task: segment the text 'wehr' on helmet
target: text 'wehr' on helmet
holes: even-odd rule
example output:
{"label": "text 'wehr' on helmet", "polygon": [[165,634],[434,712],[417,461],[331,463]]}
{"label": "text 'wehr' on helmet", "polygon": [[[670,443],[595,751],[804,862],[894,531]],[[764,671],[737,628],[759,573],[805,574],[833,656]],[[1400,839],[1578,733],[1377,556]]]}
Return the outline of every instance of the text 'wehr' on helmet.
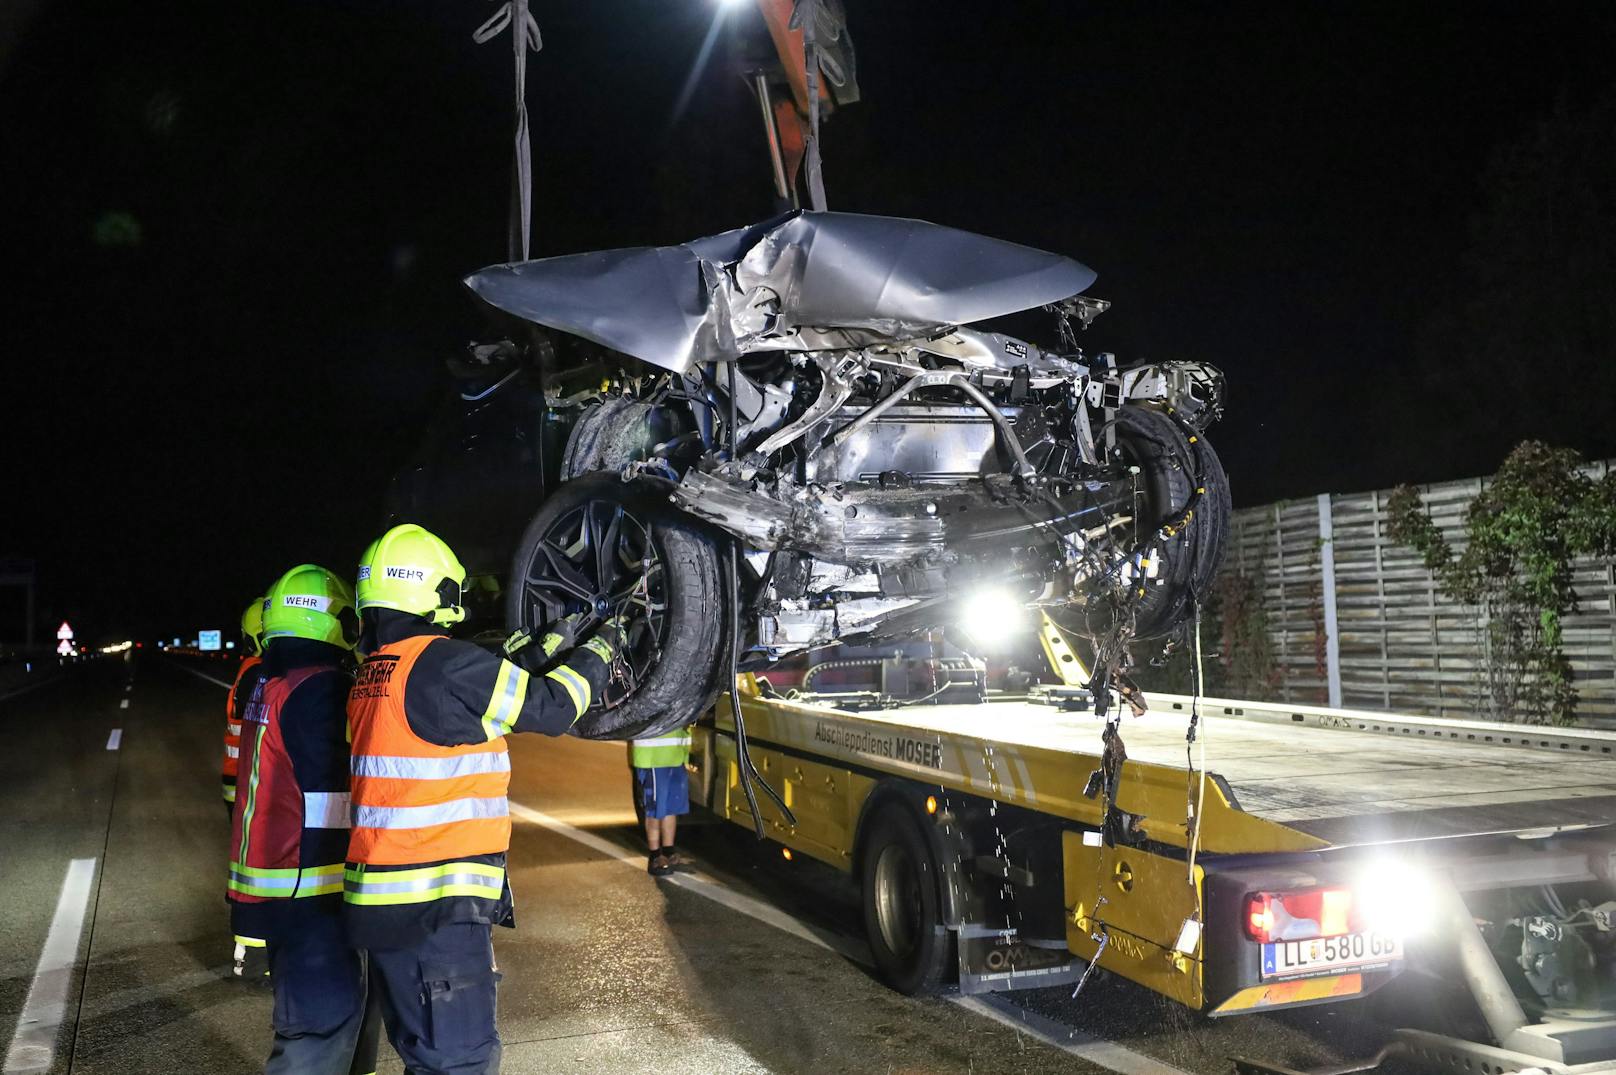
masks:
{"label": "text 'wehr' on helmet", "polygon": [[385,608],[420,616],[439,626],[447,626],[464,620],[463,593],[466,571],[448,545],[435,535],[415,523],[395,525],[367,548],[358,567],[357,602],[359,609]]}

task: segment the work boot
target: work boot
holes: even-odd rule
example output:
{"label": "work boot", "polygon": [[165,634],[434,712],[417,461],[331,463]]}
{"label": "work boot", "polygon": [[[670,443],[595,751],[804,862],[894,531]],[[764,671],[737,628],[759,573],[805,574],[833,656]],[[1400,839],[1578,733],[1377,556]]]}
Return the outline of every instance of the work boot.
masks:
{"label": "work boot", "polygon": [[675,845],[664,845],[661,850],[662,857],[666,860],[670,871],[676,870],[684,865],[685,863]]}
{"label": "work boot", "polygon": [[673,872],[673,867],[660,849],[650,852],[648,863],[648,874],[657,877],[665,876]]}

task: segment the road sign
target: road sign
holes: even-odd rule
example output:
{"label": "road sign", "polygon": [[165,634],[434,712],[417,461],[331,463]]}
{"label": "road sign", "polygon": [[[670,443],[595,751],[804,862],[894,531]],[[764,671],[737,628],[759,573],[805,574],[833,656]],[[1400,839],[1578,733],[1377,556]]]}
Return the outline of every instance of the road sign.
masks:
{"label": "road sign", "polygon": [[221,630],[206,630],[198,632],[198,648],[203,651],[217,651],[222,649]]}
{"label": "road sign", "polygon": [[58,629],[56,636],[59,640],[72,640],[75,636],[73,631],[68,622],[64,620]]}
{"label": "road sign", "polygon": [[64,656],[72,655],[74,652],[74,647],[70,641],[64,639],[59,642],[57,649],[58,654]]}

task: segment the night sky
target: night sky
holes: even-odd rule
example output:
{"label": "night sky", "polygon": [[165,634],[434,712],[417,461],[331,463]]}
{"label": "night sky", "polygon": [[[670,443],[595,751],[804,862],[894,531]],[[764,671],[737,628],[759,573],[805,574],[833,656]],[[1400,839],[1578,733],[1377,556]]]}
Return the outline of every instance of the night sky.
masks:
{"label": "night sky", "polygon": [[[1616,455],[1616,361],[1607,327],[1616,277],[1614,9],[1608,4],[1105,5],[1067,0],[997,4],[847,0],[864,101],[837,114],[824,133],[831,208],[925,218],[1069,254],[1100,273],[1092,292],[1115,303],[1084,342],[1127,359],[1202,358],[1227,371],[1230,406],[1214,434],[1238,504],[1485,473],[1523,436],[1543,436],[1596,457]],[[242,605],[288,565],[310,559],[347,571],[379,524],[384,488],[449,390],[441,360],[484,327],[459,278],[504,257],[511,113],[509,39],[478,47],[469,38],[494,5],[467,0],[173,5],[23,0],[0,26],[0,248],[6,261],[0,553],[39,560],[44,618],[72,615],[88,638],[183,634],[233,623]],[[546,47],[529,64],[535,177],[535,255],[683,240],[767,217],[772,195],[755,107],[721,47],[682,117],[672,110],[715,10],[714,0],[533,0]]]}

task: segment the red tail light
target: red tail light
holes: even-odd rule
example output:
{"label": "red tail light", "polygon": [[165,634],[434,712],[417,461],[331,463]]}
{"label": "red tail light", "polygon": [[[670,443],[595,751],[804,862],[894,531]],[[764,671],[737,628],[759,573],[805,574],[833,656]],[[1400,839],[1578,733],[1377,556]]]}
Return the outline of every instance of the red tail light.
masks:
{"label": "red tail light", "polygon": [[1245,929],[1251,938],[1261,943],[1286,940],[1302,940],[1342,935],[1353,932],[1357,927],[1352,890],[1343,889],[1320,889],[1298,893],[1258,893],[1246,896]]}

